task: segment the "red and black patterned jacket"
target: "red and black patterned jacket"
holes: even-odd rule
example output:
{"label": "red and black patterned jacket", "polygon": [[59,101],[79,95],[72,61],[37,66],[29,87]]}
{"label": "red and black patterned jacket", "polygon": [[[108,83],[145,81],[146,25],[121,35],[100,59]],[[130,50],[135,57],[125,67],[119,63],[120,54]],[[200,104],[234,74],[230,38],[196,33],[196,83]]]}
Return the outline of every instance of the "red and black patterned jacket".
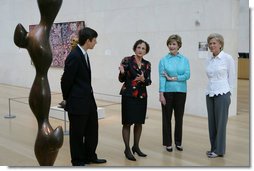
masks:
{"label": "red and black patterned jacket", "polygon": [[[124,82],[120,92],[120,95],[129,96],[137,98],[147,98],[147,93],[146,86],[148,86],[152,83],[150,75],[151,71],[151,63],[148,61],[144,59],[142,59],[141,64],[141,68],[139,68],[136,62],[134,54],[133,56],[127,57],[124,58],[121,63],[124,67],[125,72],[124,73],[124,74],[119,73],[119,77],[118,77],[120,82]],[[142,74],[142,71],[146,80],[143,82],[139,81],[135,81],[135,77],[136,78],[138,74]]]}

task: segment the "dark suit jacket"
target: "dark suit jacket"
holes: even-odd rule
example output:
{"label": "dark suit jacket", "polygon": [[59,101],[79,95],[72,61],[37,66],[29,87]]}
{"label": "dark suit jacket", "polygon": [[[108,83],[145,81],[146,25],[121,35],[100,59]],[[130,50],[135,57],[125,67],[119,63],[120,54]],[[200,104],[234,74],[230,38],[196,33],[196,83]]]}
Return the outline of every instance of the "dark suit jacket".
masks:
{"label": "dark suit jacket", "polygon": [[[65,110],[72,114],[77,114],[77,115],[89,113],[91,109],[91,104],[94,105],[96,111],[97,107],[95,101],[91,84],[91,71],[89,67],[87,65],[84,55],[79,47],[78,46],[74,49],[73,49],[67,57],[65,61],[64,73],[61,79],[61,87],[64,101],[65,99],[66,101],[66,105]],[[89,59],[88,62],[89,64]]]}

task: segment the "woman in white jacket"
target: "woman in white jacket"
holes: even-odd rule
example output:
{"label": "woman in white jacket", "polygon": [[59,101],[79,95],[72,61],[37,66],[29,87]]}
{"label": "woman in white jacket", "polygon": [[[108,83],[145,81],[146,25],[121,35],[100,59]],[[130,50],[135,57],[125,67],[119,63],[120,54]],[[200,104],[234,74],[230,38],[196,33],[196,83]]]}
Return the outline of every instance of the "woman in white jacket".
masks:
{"label": "woman in white jacket", "polygon": [[226,127],[228,119],[228,114],[229,106],[231,102],[230,96],[233,89],[233,85],[235,81],[235,63],[232,57],[228,54],[223,51],[224,43],[224,39],[222,35],[215,33],[208,36],[207,40],[209,49],[212,52],[212,56],[208,58],[206,66],[206,73],[209,81],[207,86],[206,93],[206,100],[208,116],[209,135],[211,147],[212,148],[208,151],[206,153],[209,158],[221,157],[225,154],[226,144]]}

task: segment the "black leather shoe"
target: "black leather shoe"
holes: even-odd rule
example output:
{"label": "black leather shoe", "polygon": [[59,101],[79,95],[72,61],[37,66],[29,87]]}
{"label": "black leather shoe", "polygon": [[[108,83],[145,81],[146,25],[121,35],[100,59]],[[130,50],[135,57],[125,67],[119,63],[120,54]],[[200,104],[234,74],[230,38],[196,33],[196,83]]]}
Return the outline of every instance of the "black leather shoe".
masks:
{"label": "black leather shoe", "polygon": [[104,159],[96,159],[91,161],[87,161],[84,163],[89,164],[100,164],[108,162]]}
{"label": "black leather shoe", "polygon": [[146,157],[147,155],[140,151],[140,149],[134,146],[133,145],[132,150],[133,154],[137,153],[138,155],[142,157]]}
{"label": "black leather shoe", "polygon": [[183,151],[183,147],[181,146],[176,145],[176,149],[179,151]]}
{"label": "black leather shoe", "polygon": [[133,156],[130,150],[125,150],[124,152],[125,156],[128,160],[135,161],[136,161],[135,157]]}
{"label": "black leather shoe", "polygon": [[168,152],[172,152],[173,150],[172,146],[167,146],[166,149]]}
{"label": "black leather shoe", "polygon": [[92,163],[96,163],[97,164],[104,163],[108,162],[104,159],[97,159],[90,162]]}
{"label": "black leather shoe", "polygon": [[83,162],[76,162],[72,163],[72,166],[85,166],[85,163]]}

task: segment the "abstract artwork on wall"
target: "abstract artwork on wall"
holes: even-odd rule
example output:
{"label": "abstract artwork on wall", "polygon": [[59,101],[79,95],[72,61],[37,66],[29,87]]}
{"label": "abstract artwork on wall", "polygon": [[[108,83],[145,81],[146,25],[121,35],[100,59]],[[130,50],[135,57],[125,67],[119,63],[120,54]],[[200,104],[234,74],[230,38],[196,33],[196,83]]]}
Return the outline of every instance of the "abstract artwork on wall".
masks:
{"label": "abstract artwork on wall", "polygon": [[[52,62],[51,66],[54,67],[64,67],[64,62],[68,54],[70,53],[71,49],[71,39],[78,36],[78,31],[83,28],[84,28],[85,24],[85,22],[83,21],[74,21],[76,22],[72,22],[54,23],[52,26],[49,39],[50,39],[50,43],[52,50]],[[30,31],[37,25],[29,25],[29,31]]]}

